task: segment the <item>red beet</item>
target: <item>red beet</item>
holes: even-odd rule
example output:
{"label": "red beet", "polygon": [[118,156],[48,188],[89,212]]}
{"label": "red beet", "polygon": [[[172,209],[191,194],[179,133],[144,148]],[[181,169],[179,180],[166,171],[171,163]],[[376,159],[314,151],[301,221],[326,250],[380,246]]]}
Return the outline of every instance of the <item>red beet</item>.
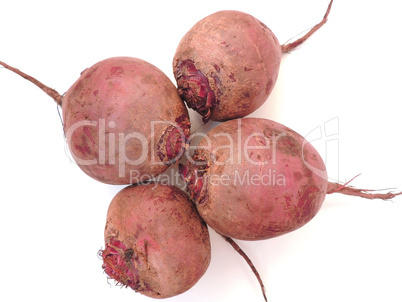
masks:
{"label": "red beet", "polygon": [[282,54],[289,52],[302,43],[323,25],[326,21],[332,5],[332,0],[322,21],[311,29],[305,36],[292,43],[280,45],[276,37],[266,25],[249,14],[237,11],[221,11],[206,17],[194,25],[181,40],[173,60],[173,70],[177,82],[179,94],[189,107],[195,110],[203,116],[204,123],[209,120],[222,121],[239,117],[244,117],[259,108],[267,99],[276,83]]}
{"label": "red beet", "polygon": [[399,194],[375,194],[343,185],[328,182],[326,168],[318,152],[298,133],[276,122],[260,118],[243,118],[222,123],[210,131],[200,142],[188,164],[180,166],[180,171],[198,211],[208,225],[224,236],[245,240],[259,240],[275,237],[295,230],[306,224],[317,214],[327,194],[336,192],[368,198],[390,199]]}
{"label": "red beet", "polygon": [[154,177],[165,171],[170,164],[178,160],[186,147],[190,129],[190,124],[187,110],[184,104],[177,94],[175,86],[161,70],[147,62],[136,58],[124,57],[117,57],[104,60],[83,71],[78,79],[63,96],[30,76],[2,62],[0,64],[13,71],[37,85],[57,102],[62,108],[63,113],[64,131],[71,154],[78,165],[86,174],[99,181],[110,184],[127,184],[140,182]]}
{"label": "red beet", "polygon": [[167,298],[183,293],[192,287],[204,274],[210,264],[210,241],[207,227],[186,194],[177,187],[152,183],[126,187],[114,197],[109,207],[105,231],[105,248],[101,253],[103,260],[103,267],[108,276],[121,284],[145,295],[155,298]]}

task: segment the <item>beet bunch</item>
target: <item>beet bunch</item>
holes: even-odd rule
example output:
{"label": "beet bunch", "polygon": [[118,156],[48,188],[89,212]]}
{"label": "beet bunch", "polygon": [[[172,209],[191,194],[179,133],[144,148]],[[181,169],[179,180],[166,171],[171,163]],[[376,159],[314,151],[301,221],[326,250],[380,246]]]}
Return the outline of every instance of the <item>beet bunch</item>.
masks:
{"label": "beet bunch", "polygon": [[[173,60],[173,73],[178,87],[157,67],[138,58],[128,57],[114,57],[103,60],[84,70],[70,88],[62,94],[12,66],[0,61],[0,65],[18,74],[36,85],[51,97],[62,109],[64,134],[72,157],[81,170],[95,180],[111,185],[128,185],[112,199],[108,209],[104,233],[105,247],[99,252],[104,272],[118,284],[152,298],[168,298],[184,293],[195,285],[207,271],[211,258],[211,245],[208,227],[220,234],[249,264],[259,281],[266,301],[264,285],[252,262],[233,240],[264,240],[292,232],[309,222],[318,212],[327,194],[339,193],[367,198],[391,199],[402,193],[380,193],[354,188],[349,185],[329,182],[324,162],[317,150],[294,130],[269,119],[247,117],[266,101],[274,88],[278,75],[282,55],[292,51],[326,23],[332,6],[331,0],[323,19],[297,41],[280,45],[275,35],[264,23],[247,13],[230,10],[216,12],[199,21],[184,35],[177,48]],[[209,120],[222,122],[203,136],[191,155],[188,150],[191,143],[191,122],[187,107],[195,110],[206,124]],[[187,194],[175,184],[163,184],[156,179],[169,168],[176,168],[186,186]]]}

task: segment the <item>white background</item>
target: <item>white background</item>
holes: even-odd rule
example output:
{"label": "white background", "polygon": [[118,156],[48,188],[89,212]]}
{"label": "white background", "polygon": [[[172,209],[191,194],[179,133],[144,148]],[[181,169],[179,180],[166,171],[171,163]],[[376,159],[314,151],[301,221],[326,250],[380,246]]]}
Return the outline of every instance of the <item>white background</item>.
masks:
{"label": "white background", "polygon": [[[0,157],[1,161],[0,204],[0,301],[46,300],[63,301],[153,301],[133,291],[108,284],[96,252],[103,247],[103,233],[107,208],[112,198],[123,187],[101,184],[84,175],[68,156],[56,104],[35,86],[7,70],[0,67]],[[268,101],[253,115],[272,119],[284,124],[305,136],[330,121],[334,140],[325,145],[325,134],[313,143],[327,161],[329,176],[343,182],[361,173],[352,183],[357,187],[402,189],[401,104],[401,73],[402,67],[400,33],[402,26],[399,5],[394,1],[335,0],[328,23],[300,48],[289,55],[284,55],[277,84]],[[196,21],[218,10],[235,9],[250,13],[269,26],[282,43],[308,29],[321,20],[328,4],[327,0],[203,1],[17,1],[0,4],[0,60],[17,67],[62,93],[66,91],[84,69],[103,59],[114,56],[130,56],[144,59],[160,68],[173,80],[171,63],[177,45],[184,34]],[[367,200],[334,194],[328,195],[319,214],[306,226],[288,235],[261,242],[237,241],[254,262],[264,280],[270,302],[367,301],[402,302],[400,286],[402,279],[402,196],[392,201]],[[263,301],[257,281],[243,260],[224,240],[211,231],[212,249],[212,262],[206,274],[190,291],[166,301]],[[199,124],[199,118],[192,113],[193,121]]]}

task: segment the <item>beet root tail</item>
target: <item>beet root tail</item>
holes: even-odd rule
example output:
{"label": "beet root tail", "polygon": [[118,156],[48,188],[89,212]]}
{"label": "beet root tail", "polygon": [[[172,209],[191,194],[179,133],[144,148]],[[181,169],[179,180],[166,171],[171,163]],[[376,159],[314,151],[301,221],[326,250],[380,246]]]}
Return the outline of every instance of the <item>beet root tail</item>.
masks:
{"label": "beet root tail", "polygon": [[221,235],[245,260],[249,266],[251,268],[259,283],[263,294],[264,300],[267,302],[266,292],[265,291],[265,287],[261,278],[257,270],[251,260],[247,255],[237,244],[232,238],[222,235]]}
{"label": "beet root tail", "polygon": [[281,46],[282,50],[282,53],[289,53],[304,42],[326,23],[332,6],[333,0],[331,0],[329,4],[326,12],[323,18],[320,23],[316,24],[309,32],[299,39],[295,41],[290,43],[286,43]]}
{"label": "beet root tail", "polygon": [[346,195],[357,196],[368,199],[377,199],[388,200],[393,198],[399,195],[402,195],[402,192],[396,193],[389,192],[385,193],[380,193],[376,190],[360,189],[337,183],[328,183],[328,185],[327,194],[338,193],[344,194]]}
{"label": "beet root tail", "polygon": [[61,95],[55,90],[47,86],[31,76],[30,76],[16,68],[13,67],[1,61],[0,60],[0,65],[9,70],[17,74],[22,77],[31,82],[37,86],[52,98],[53,98],[58,105],[61,106],[62,102],[62,95]]}

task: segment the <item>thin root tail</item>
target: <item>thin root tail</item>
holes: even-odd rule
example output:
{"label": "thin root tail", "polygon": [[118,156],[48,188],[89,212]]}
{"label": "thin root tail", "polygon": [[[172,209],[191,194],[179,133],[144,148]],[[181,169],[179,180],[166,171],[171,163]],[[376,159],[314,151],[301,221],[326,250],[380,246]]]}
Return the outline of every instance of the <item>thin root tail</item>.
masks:
{"label": "thin root tail", "polygon": [[31,76],[30,76],[16,68],[13,67],[1,61],[0,60],[0,65],[9,70],[12,71],[22,77],[31,82],[37,86],[52,98],[53,98],[56,103],[60,106],[61,106],[62,102],[62,95],[61,95],[55,90],[45,85]]}
{"label": "thin root tail", "polygon": [[237,244],[232,238],[222,235],[221,235],[245,260],[249,266],[252,270],[254,274],[258,280],[259,283],[262,291],[265,302],[267,302],[267,299],[265,291],[265,287],[261,278],[257,270],[251,260],[247,255]]}
{"label": "thin root tail", "polygon": [[299,39],[293,42],[289,43],[285,43],[285,44],[281,46],[282,49],[282,53],[289,53],[299,46],[311,36],[326,23],[332,6],[333,0],[331,0],[329,4],[326,12],[323,18],[320,23],[316,24],[309,32]]}
{"label": "thin root tail", "polygon": [[399,195],[402,195],[402,192],[396,193],[389,192],[385,193],[380,193],[376,190],[360,189],[337,183],[328,183],[327,195],[328,194],[337,193],[346,194],[344,195],[358,196],[367,199],[377,199],[388,200],[393,198]]}

